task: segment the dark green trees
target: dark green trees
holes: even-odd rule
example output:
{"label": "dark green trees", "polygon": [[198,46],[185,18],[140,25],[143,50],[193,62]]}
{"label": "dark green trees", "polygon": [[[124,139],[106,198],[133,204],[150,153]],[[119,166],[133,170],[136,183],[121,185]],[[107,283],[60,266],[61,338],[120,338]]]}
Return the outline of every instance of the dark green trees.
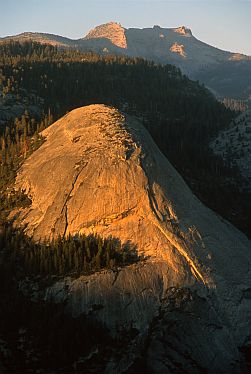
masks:
{"label": "dark green trees", "polygon": [[59,237],[49,242],[43,242],[35,243],[32,239],[27,237],[20,231],[11,229],[11,226],[3,226],[0,233],[1,251],[1,256],[4,256],[3,262],[12,264],[15,269],[14,273],[18,272],[23,276],[45,276],[54,275],[59,276],[70,275],[89,274],[104,269],[113,269],[136,262],[139,258],[134,247],[126,245],[122,245],[118,239],[112,238],[104,239],[99,236],[87,236],[83,235],[73,236],[69,236],[66,238]]}

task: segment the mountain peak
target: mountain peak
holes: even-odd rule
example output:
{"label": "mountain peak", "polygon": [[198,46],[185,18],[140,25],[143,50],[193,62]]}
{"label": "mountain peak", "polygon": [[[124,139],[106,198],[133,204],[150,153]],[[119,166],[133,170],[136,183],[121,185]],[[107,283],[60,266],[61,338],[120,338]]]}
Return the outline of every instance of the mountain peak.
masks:
{"label": "mountain peak", "polygon": [[192,36],[192,32],[191,29],[184,27],[186,26],[181,26],[177,28],[172,29],[174,30],[173,31],[181,35],[189,37]]}
{"label": "mountain peak", "polygon": [[111,22],[100,25],[89,31],[89,32],[85,37],[84,39],[99,39],[101,38],[110,40],[113,44],[121,48],[127,48],[127,43],[125,33],[125,29],[118,23],[113,21]]}

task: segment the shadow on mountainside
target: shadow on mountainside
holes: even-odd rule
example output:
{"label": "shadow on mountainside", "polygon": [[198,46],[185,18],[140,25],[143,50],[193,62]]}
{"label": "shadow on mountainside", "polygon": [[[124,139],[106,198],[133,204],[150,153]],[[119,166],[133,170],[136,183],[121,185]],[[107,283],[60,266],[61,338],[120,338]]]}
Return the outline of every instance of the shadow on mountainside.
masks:
{"label": "shadow on mountainside", "polygon": [[[5,223],[0,226],[0,367],[0,371],[16,373],[41,371],[47,373],[54,371],[62,373],[103,372],[107,363],[116,352],[117,355],[122,343],[112,338],[108,330],[99,322],[91,316],[83,314],[77,318],[73,318],[67,313],[64,303],[54,304],[36,297],[40,289],[56,281],[58,277],[86,275],[106,269],[117,271],[123,266],[128,266],[141,260],[136,247],[130,240],[122,244],[119,239],[111,237],[104,239],[96,235],[78,235],[65,238],[59,237],[51,242],[35,242],[21,231],[15,229],[9,224]],[[30,285],[32,295],[23,291],[23,283]]]}
{"label": "shadow on mountainside", "polygon": [[42,277],[53,276],[71,276],[88,275],[101,270],[106,269],[114,270],[118,268],[136,263],[144,258],[138,254],[137,246],[129,240],[125,243],[121,243],[120,239],[112,237],[104,238],[97,235],[70,235],[67,237],[58,237],[49,242],[45,241],[36,242],[22,231],[15,229],[9,224],[5,224],[1,226],[0,235],[0,255],[2,272],[6,274],[15,274],[18,279],[29,276],[38,276]]}

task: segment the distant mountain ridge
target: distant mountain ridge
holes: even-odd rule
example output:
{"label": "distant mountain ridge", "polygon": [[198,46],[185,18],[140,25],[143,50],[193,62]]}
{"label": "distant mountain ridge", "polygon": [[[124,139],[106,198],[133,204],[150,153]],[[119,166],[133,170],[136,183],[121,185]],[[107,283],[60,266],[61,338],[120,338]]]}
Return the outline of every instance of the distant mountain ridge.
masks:
{"label": "distant mountain ridge", "polygon": [[15,42],[21,42],[32,41],[37,42],[43,44],[49,44],[54,46],[67,47],[77,46],[77,41],[73,40],[69,38],[57,35],[47,33],[29,32],[25,32],[20,34],[12,36],[8,36],[1,38],[0,39],[0,43],[12,41]]}
{"label": "distant mountain ridge", "polygon": [[183,26],[176,28],[163,28],[157,25],[152,28],[142,28],[144,29],[133,28],[125,29],[119,24],[111,21],[110,23],[98,26],[89,32],[83,39],[84,40],[99,40],[100,42],[107,38],[114,46],[125,49],[124,53],[133,56],[139,56],[163,63],[172,63],[178,66],[185,72],[189,73],[207,65],[210,65],[218,62],[222,62],[234,60],[247,60],[250,58],[242,54],[224,51],[202,42],[194,37],[191,30]]}
{"label": "distant mountain ridge", "polygon": [[[182,72],[188,75],[195,80],[199,79],[219,97],[225,97],[222,87],[231,76],[237,74],[237,82],[243,79],[243,73],[236,71],[236,66],[240,64],[245,67],[240,69],[251,71],[251,57],[243,54],[230,52],[219,49],[203,42],[199,40],[195,37],[190,29],[183,26],[175,28],[163,28],[157,25],[150,28],[125,28],[118,23],[114,22],[110,22],[98,26],[88,32],[86,36],[76,40],[56,35],[44,33],[36,33],[28,32],[17,35],[0,38],[0,43],[12,41],[19,41],[21,42],[30,41],[57,46],[63,48],[74,48],[86,51],[90,51],[101,54],[110,54],[127,55],[131,57],[140,57],[152,60],[158,63],[165,64],[172,64],[180,68]],[[219,84],[212,80],[212,76],[211,71],[217,69],[227,64],[229,73],[221,75]],[[238,83],[235,81],[229,92],[228,97],[236,98],[240,98],[238,91]],[[244,74],[246,82],[244,99],[248,99],[250,94],[251,81],[250,83]]]}
{"label": "distant mountain ridge", "polygon": [[[0,38],[0,42],[13,41],[24,41],[31,40],[37,42],[63,47],[92,48],[99,52],[124,53],[131,56],[139,56],[152,59],[162,63],[173,63],[188,71],[197,69],[200,65],[211,64],[219,62],[235,60],[247,60],[251,58],[243,54],[225,51],[211,46],[199,40],[193,36],[192,31],[184,26],[173,28],[163,28],[157,25],[150,28],[125,28],[116,22],[111,22],[97,26],[91,30],[82,38],[74,40],[66,37],[47,33],[25,32],[17,35]],[[193,66],[190,65],[193,61]]]}

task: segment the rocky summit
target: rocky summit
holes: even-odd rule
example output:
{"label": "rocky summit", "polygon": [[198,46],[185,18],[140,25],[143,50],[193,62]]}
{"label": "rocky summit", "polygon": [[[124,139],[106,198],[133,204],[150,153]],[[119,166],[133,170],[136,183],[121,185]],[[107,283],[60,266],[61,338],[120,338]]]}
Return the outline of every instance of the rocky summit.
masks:
{"label": "rocky summit", "polygon": [[106,39],[111,41],[111,43],[121,48],[127,48],[127,43],[125,33],[125,29],[119,24],[115,22],[109,22],[109,23],[95,27],[94,29],[89,31],[89,32],[85,37],[85,39]]}
{"label": "rocky summit", "polygon": [[75,316],[85,313],[100,321],[116,336],[133,329],[134,333],[126,344],[125,351],[106,364],[108,373],[124,372],[143,355],[145,366],[154,373],[176,372],[177,367],[189,373],[196,373],[201,371],[235,373],[241,370],[241,358],[239,348],[244,348],[250,344],[251,268],[251,243],[243,234],[203,205],[192,193],[183,180],[160,151],[138,118],[121,113],[117,109],[103,105],[90,105],[72,111],[43,131],[44,143],[25,162],[19,171],[16,180],[16,187],[25,190],[32,202],[30,207],[12,212],[16,225],[24,227],[27,234],[38,240],[44,238],[51,239],[59,235],[98,234],[103,237],[117,237],[124,245],[137,251],[143,260],[115,271],[107,270],[73,280],[69,278],[62,279],[46,290],[44,298],[51,301],[64,301],[68,310]]}
{"label": "rocky summit", "polygon": [[156,25],[152,27],[144,28],[123,28],[119,23],[111,22],[96,27],[87,34],[80,42],[84,43],[88,42],[88,47],[100,52],[120,53],[132,56],[139,56],[147,59],[151,59],[159,63],[171,63],[181,68],[183,72],[192,76],[199,70],[204,69],[209,66],[229,61],[229,60],[244,61],[250,59],[246,56],[241,54],[224,51],[204,43],[193,36],[192,31],[184,26],[173,28],[166,28]]}

